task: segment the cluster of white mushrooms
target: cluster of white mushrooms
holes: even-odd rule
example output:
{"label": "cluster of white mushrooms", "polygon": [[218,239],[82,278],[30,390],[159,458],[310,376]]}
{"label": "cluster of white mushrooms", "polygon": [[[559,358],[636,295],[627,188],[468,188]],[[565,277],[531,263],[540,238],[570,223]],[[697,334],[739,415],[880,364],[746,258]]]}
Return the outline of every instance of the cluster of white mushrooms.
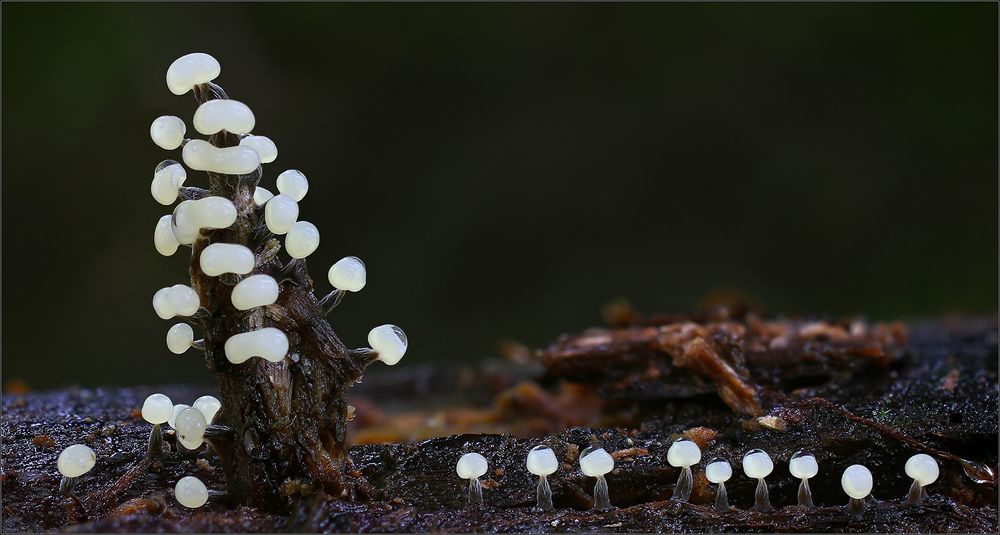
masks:
{"label": "cluster of white mushrooms", "polygon": [[[602,448],[591,445],[580,454],[579,461],[581,472],[586,476],[596,478],[593,503],[594,510],[611,509],[607,482],[604,476],[614,470],[614,457]],[[671,499],[685,503],[690,497],[693,486],[692,466],[700,462],[702,453],[697,444],[690,440],[680,438],[671,445],[666,455],[669,465],[682,469]],[[553,450],[546,445],[538,445],[528,452],[526,462],[528,472],[539,477],[537,489],[537,509],[548,510],[553,508],[551,489],[546,477],[557,471],[559,463]],[[761,449],[754,449],[743,455],[742,464],[746,477],[758,480],[753,510],[760,512],[773,511],[764,479],[773,472],[774,464],[769,455]],[[861,515],[866,509],[865,499],[872,492],[873,480],[871,472],[864,465],[854,464],[844,470],[841,480],[842,488],[849,498],[847,511],[854,515]],[[939,475],[939,467],[934,457],[921,453],[909,458],[905,465],[905,473],[914,480],[905,503],[916,504],[926,497],[925,487],[936,481]],[[483,503],[480,479],[488,471],[488,461],[480,453],[468,453],[461,456],[455,468],[459,477],[469,481],[468,502],[471,507]],[[798,495],[798,505],[806,507],[814,507],[808,481],[819,473],[819,465],[814,455],[799,450],[789,459],[789,473],[801,480]],[[722,513],[730,511],[725,483],[731,478],[733,472],[730,463],[723,459],[714,459],[705,466],[706,479],[717,486],[715,508]]]}

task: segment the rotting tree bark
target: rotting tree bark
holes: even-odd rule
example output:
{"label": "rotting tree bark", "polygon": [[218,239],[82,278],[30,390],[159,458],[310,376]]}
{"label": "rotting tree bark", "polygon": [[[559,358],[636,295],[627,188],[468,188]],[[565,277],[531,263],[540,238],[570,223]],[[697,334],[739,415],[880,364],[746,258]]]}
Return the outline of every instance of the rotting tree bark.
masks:
{"label": "rotting tree bark", "polygon": [[[220,456],[226,476],[229,501],[284,512],[295,495],[319,492],[343,499],[354,499],[364,484],[354,475],[345,448],[348,415],[347,388],[359,380],[366,366],[375,360],[376,354],[369,349],[348,350],[335,334],[312,290],[313,284],[302,259],[283,264],[277,254],[282,245],[265,225],[263,209],[253,203],[253,193],[262,175],[260,166],[253,174],[238,176],[209,173],[210,190],[184,189],[185,197],[220,196],[230,199],[237,208],[237,221],[229,228],[204,231],[193,245],[190,268],[192,287],[198,292],[204,311],[194,318],[204,330],[205,358],[208,368],[217,375],[222,407],[215,421],[232,431],[208,439]],[[252,274],[268,274],[279,282],[280,292],[276,303],[242,312],[232,305],[230,295],[238,279],[230,274],[210,278],[200,270],[200,254],[211,243],[233,243],[245,245],[255,252],[256,262]],[[289,343],[288,357],[277,363],[255,358],[235,366],[225,358],[224,344],[232,335],[275,326],[287,335]],[[212,83],[196,86],[193,93],[199,104],[218,98],[229,98],[220,87]],[[210,142],[219,148],[239,145],[239,137],[223,131],[210,137]]]}

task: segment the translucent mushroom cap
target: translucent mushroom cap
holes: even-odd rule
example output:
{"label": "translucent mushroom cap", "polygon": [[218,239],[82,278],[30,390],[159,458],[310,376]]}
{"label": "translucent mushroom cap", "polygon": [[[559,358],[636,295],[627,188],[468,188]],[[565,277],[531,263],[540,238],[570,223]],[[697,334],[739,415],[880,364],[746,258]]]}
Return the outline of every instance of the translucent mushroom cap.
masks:
{"label": "translucent mushroom cap", "polygon": [[689,467],[698,463],[701,458],[701,450],[692,440],[678,440],[671,445],[667,453],[667,460],[670,465],[676,467]]}
{"label": "translucent mushroom cap", "polygon": [[478,453],[468,453],[461,456],[456,465],[456,471],[459,477],[463,479],[472,479],[481,477],[488,471],[488,463],[485,457]]}
{"label": "translucent mushroom cap", "polygon": [[209,395],[199,397],[193,404],[192,407],[202,412],[207,424],[211,424],[216,414],[221,408],[221,402],[213,396]]}
{"label": "translucent mushroom cap", "polygon": [[175,116],[160,116],[153,121],[150,127],[150,135],[153,142],[158,146],[166,150],[173,150],[180,146],[183,141],[186,130],[186,126],[182,120]]}
{"label": "translucent mushroom cap", "polygon": [[259,357],[272,362],[281,362],[287,354],[289,347],[287,335],[279,329],[272,327],[267,327],[259,330],[233,335],[225,342],[224,349],[227,360],[234,364],[240,364],[253,357]]}
{"label": "translucent mushroom cap", "polygon": [[602,448],[592,446],[585,449],[581,454],[579,462],[582,472],[586,475],[592,477],[602,476],[612,471],[614,467],[614,460],[612,456]]}
{"label": "translucent mushroom cap", "polygon": [[178,415],[182,410],[190,408],[190,405],[184,404],[176,404],[173,408],[173,413],[171,417],[167,423],[171,428],[176,428],[176,419]]}
{"label": "translucent mushroom cap", "polygon": [[294,169],[290,169],[279,174],[276,179],[276,185],[279,193],[290,197],[300,203],[309,189],[307,177],[300,171]]}
{"label": "translucent mushroom cap", "polygon": [[808,479],[817,475],[818,471],[818,464],[815,457],[811,454],[801,451],[795,453],[789,461],[789,472],[795,477],[801,479]]}
{"label": "translucent mushroom cap", "polygon": [[168,214],[161,217],[156,224],[154,231],[154,246],[158,253],[164,256],[172,256],[178,249],[179,243],[172,229],[172,215]]}
{"label": "translucent mushroom cap", "polygon": [[924,486],[932,484],[939,476],[940,471],[937,461],[932,457],[926,454],[920,453],[909,458],[905,464],[905,473],[911,478],[918,482],[919,485]]}
{"label": "translucent mushroom cap", "polygon": [[186,180],[186,172],[183,166],[178,162],[171,160],[163,160],[155,169],[153,178],[150,187],[151,194],[156,201],[162,205],[167,206],[173,204],[176,200],[178,196],[178,190],[183,185]]}
{"label": "translucent mushroom cap", "polygon": [[368,336],[369,345],[378,353],[377,359],[391,366],[396,364],[404,355],[408,347],[408,340],[406,335],[398,326],[387,324],[375,328],[371,330]]}
{"label": "translucent mushroom cap", "polygon": [[253,194],[253,198],[254,202],[258,206],[262,206],[266,204],[270,199],[274,197],[274,194],[270,191],[258,185],[255,189]]}
{"label": "translucent mushroom cap", "polygon": [[552,474],[558,469],[559,464],[554,452],[551,448],[539,445],[531,449],[527,455],[526,464],[528,471],[534,475],[545,476]]}
{"label": "translucent mushroom cap", "polygon": [[866,497],[871,493],[873,486],[873,478],[869,469],[862,465],[855,464],[848,467],[843,474],[841,480],[843,490],[852,498],[858,499],[862,499]]}
{"label": "translucent mushroom cap", "polygon": [[773,470],[773,462],[767,453],[759,449],[755,449],[748,452],[744,457],[742,463],[745,474],[750,478],[759,479],[767,477]]}
{"label": "translucent mushroom cap", "polygon": [[192,327],[185,323],[178,323],[171,327],[167,332],[166,341],[168,348],[172,353],[178,354],[182,354],[190,348],[194,338],[194,332]]}
{"label": "translucent mushroom cap", "polygon": [[215,58],[205,53],[191,53],[177,59],[169,66],[166,75],[166,82],[169,90],[176,95],[182,95],[191,90],[194,86],[212,81],[221,73],[221,66]]}
{"label": "translucent mushroom cap", "polygon": [[715,460],[708,464],[705,469],[706,478],[712,483],[718,484],[728,481],[732,475],[732,468],[729,462],[724,460]]}
{"label": "translucent mushroom cap", "polygon": [[193,407],[180,410],[175,419],[176,438],[187,449],[193,450],[199,447],[204,441],[204,434],[207,423],[203,412]]}
{"label": "translucent mushroom cap", "polygon": [[148,422],[152,424],[162,424],[167,422],[172,415],[173,409],[173,404],[169,397],[160,393],[154,393],[146,398],[141,409],[141,416]]}
{"label": "translucent mushroom cap", "polygon": [[247,134],[255,127],[255,116],[249,107],[240,101],[229,99],[214,99],[202,103],[196,110],[192,121],[195,128],[199,133],[206,135],[212,135],[224,130],[234,134]]}
{"label": "translucent mushroom cap", "polygon": [[299,215],[299,209],[298,204],[294,199],[286,195],[280,194],[274,196],[265,203],[265,222],[268,228],[272,233],[280,235],[285,234],[289,231],[297,220]]}
{"label": "translucent mushroom cap", "polygon": [[196,477],[192,476],[185,476],[178,481],[175,486],[175,497],[178,502],[185,507],[190,508],[198,508],[207,503],[208,497],[208,490],[204,483]]}
{"label": "translucent mushroom cap", "polygon": [[315,225],[307,221],[297,221],[291,227],[286,234],[285,243],[286,252],[293,258],[299,259],[307,257],[317,249],[320,242],[320,233]]}
{"label": "translucent mushroom cap", "polygon": [[[277,149],[275,143],[269,138],[265,136],[253,135],[249,135],[240,139],[240,145],[248,146],[257,151],[261,163],[271,163],[277,158]],[[264,203],[257,202],[259,205]],[[256,202],[256,193],[255,200]]]}
{"label": "translucent mushroom cap", "polygon": [[231,303],[239,310],[248,310],[255,307],[269,305],[275,303],[279,294],[279,285],[275,279],[269,275],[260,274],[247,277],[240,281],[234,288],[231,294]]}
{"label": "translucent mushroom cap", "polygon": [[96,465],[96,455],[90,447],[82,444],[75,444],[64,449],[59,455],[57,461],[57,467],[59,472],[64,476],[70,478],[78,477],[90,471]]}
{"label": "translucent mushroom cap", "polygon": [[199,264],[203,273],[208,276],[217,276],[227,273],[232,273],[243,275],[250,273],[253,269],[255,264],[255,256],[252,250],[242,244],[218,243],[212,243],[202,250],[199,259]]}
{"label": "translucent mushroom cap", "polygon": [[357,257],[353,256],[342,258],[342,259],[333,264],[328,273],[328,278],[331,285],[339,290],[357,292],[364,288],[366,284],[366,268],[363,262]]}

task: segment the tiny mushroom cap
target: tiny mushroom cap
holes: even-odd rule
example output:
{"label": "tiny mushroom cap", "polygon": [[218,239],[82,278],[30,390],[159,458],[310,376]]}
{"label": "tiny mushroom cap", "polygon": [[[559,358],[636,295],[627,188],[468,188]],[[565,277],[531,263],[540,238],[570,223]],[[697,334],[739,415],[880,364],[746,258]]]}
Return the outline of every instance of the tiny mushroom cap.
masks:
{"label": "tiny mushroom cap", "polygon": [[228,228],[235,222],[237,215],[236,208],[232,201],[224,197],[218,196],[208,196],[194,202],[192,214],[199,228]]}
{"label": "tiny mushroom cap", "polygon": [[227,359],[234,364],[240,364],[255,356],[263,358],[271,362],[281,362],[289,350],[289,343],[286,334],[277,328],[268,327],[259,330],[233,335],[225,342],[224,349]]}
{"label": "tiny mushroom cap", "polygon": [[173,353],[178,354],[182,354],[188,350],[193,342],[194,338],[194,332],[192,327],[185,323],[177,323],[168,330],[166,338],[166,343],[169,350]]}
{"label": "tiny mushroom cap", "polygon": [[488,471],[488,463],[485,457],[478,453],[468,453],[461,456],[456,465],[456,473],[463,479],[472,479],[481,477]]}
{"label": "tiny mushroom cap", "polygon": [[678,467],[689,467],[699,462],[701,458],[701,450],[693,441],[681,439],[673,443],[668,450],[667,455],[668,462],[671,466]]}
{"label": "tiny mushroom cap", "polygon": [[158,253],[164,256],[170,256],[175,253],[179,245],[179,243],[172,229],[172,215],[168,214],[161,217],[158,221],[154,230],[154,245]]}
{"label": "tiny mushroom cap", "polygon": [[193,476],[185,476],[178,481],[175,486],[175,497],[178,502],[185,507],[194,509],[202,506],[207,502],[209,495],[207,488],[201,480]]}
{"label": "tiny mushroom cap", "polygon": [[262,206],[266,204],[270,199],[274,197],[274,194],[265,188],[258,185],[255,189],[253,195],[253,200],[258,206]]}
{"label": "tiny mushroom cap", "polygon": [[171,428],[175,428],[176,420],[177,417],[180,412],[185,409],[190,408],[190,405],[184,404],[178,404],[173,406],[173,413],[171,417],[167,423]]}
{"label": "tiny mushroom cap", "polygon": [[244,137],[240,141],[240,145],[244,146],[248,146],[256,150],[259,156],[261,163],[271,163],[277,158],[277,149],[275,143],[269,138],[265,136],[255,135],[249,135]]}
{"label": "tiny mushroom cap", "polygon": [[905,474],[916,481],[921,486],[926,486],[932,484],[939,476],[940,471],[937,461],[932,457],[926,454],[920,453],[909,458],[905,464]]}
{"label": "tiny mushroom cap", "polygon": [[173,405],[169,397],[160,393],[156,393],[147,397],[144,402],[141,411],[142,418],[152,424],[162,424],[167,422],[172,415],[173,409]]}
{"label": "tiny mushroom cap", "polygon": [[193,125],[198,132],[205,135],[212,135],[224,130],[234,134],[248,134],[255,125],[255,116],[249,107],[240,101],[229,99],[213,99],[203,103],[196,109],[193,119]]}
{"label": "tiny mushroom cap", "polygon": [[729,480],[732,475],[732,468],[729,462],[722,460],[717,460],[707,464],[705,471],[706,478],[713,484],[723,483]]}
{"label": "tiny mushroom cap", "polygon": [[96,455],[90,447],[82,444],[75,444],[64,449],[59,455],[57,461],[57,467],[59,472],[64,476],[68,478],[73,478],[78,477],[90,471],[94,466],[96,462]]}
{"label": "tiny mushroom cap", "polygon": [[552,474],[558,469],[559,463],[553,450],[548,447],[539,445],[531,449],[527,455],[526,464],[528,471],[533,474],[539,476],[546,476]]}
{"label": "tiny mushroom cap", "polygon": [[243,275],[250,273],[254,269],[255,259],[254,252],[244,245],[224,243],[212,243],[201,252],[199,262],[202,272],[209,276],[217,276],[227,273],[232,273]]}
{"label": "tiny mushroom cap", "polygon": [[584,450],[580,457],[579,463],[582,471],[585,475],[592,477],[598,477],[603,475],[612,471],[614,467],[614,458],[602,448],[591,446]]}
{"label": "tiny mushroom cap", "polygon": [[197,201],[189,200],[184,200],[175,207],[171,222],[171,227],[175,236],[180,245],[192,245],[199,235],[200,226],[197,216]]}
{"label": "tiny mushroom cap", "polygon": [[309,222],[305,221],[297,221],[292,226],[287,233],[285,240],[285,248],[289,255],[293,258],[299,259],[307,257],[317,249],[320,241],[320,235],[316,226]]}
{"label": "tiny mushroom cap", "polygon": [[211,424],[216,414],[221,409],[221,402],[213,396],[209,395],[205,395],[198,398],[193,404],[193,408],[197,409],[202,412],[207,423]]}
{"label": "tiny mushroom cap", "polygon": [[387,324],[375,328],[370,331],[368,338],[369,345],[378,353],[377,359],[391,366],[396,364],[404,355],[408,346],[408,340],[406,335],[398,326]]}
{"label": "tiny mushroom cap", "polygon": [[789,462],[789,472],[795,477],[801,479],[808,479],[817,475],[818,471],[818,463],[813,455],[805,452],[799,451],[793,455]]}
{"label": "tiny mushroom cap", "polygon": [[862,499],[866,497],[870,494],[873,487],[873,478],[869,469],[862,465],[855,464],[850,466],[844,471],[841,481],[843,489],[851,498],[858,499]]}
{"label": "tiny mushroom cap", "polygon": [[183,120],[175,116],[160,116],[152,122],[150,129],[151,140],[162,149],[171,150],[178,148],[183,141],[186,131],[186,127]]}
{"label": "tiny mushroom cap", "polygon": [[363,262],[358,258],[354,256],[349,256],[337,261],[330,269],[328,273],[328,277],[330,284],[339,290],[355,292],[359,291],[364,288],[366,281],[366,268]]}
{"label": "tiny mushroom cap", "polygon": [[248,146],[236,146],[219,148],[204,140],[194,139],[187,142],[182,149],[182,159],[187,166],[195,170],[235,175],[243,175],[251,173],[260,166],[260,158],[256,150]]}
{"label": "tiny mushroom cap", "polygon": [[154,310],[161,319],[169,319],[177,315],[186,316],[190,316],[196,313],[200,305],[198,294],[191,288],[185,285],[178,284],[173,286],[160,289],[154,294],[152,302]]}
{"label": "tiny mushroom cap", "polygon": [[759,449],[755,449],[748,452],[744,457],[742,462],[744,471],[748,477],[756,479],[762,479],[769,475],[773,470],[773,462],[767,453]]}
{"label": "tiny mushroom cap", "polygon": [[154,199],[159,203],[165,206],[171,205],[176,201],[179,189],[186,180],[186,172],[183,166],[178,162],[171,160],[166,160],[157,165],[154,171],[154,176],[150,186],[150,192]]}
{"label": "tiny mushroom cap", "polygon": [[276,280],[269,275],[261,274],[248,276],[236,284],[231,294],[231,300],[235,308],[239,310],[248,310],[255,307],[269,305],[275,303],[279,294],[279,286]]}
{"label": "tiny mushroom cap", "polygon": [[177,59],[169,66],[166,75],[166,82],[170,91],[176,95],[182,95],[191,90],[194,86],[212,81],[221,73],[221,66],[215,58],[205,53],[191,53]]}
{"label": "tiny mushroom cap", "polygon": [[202,411],[192,407],[180,410],[176,415],[174,427],[176,431],[176,438],[186,448],[192,450],[198,448],[204,441],[204,434],[207,423],[206,419]]}
{"label": "tiny mushroom cap", "polygon": [[308,190],[308,182],[305,175],[301,172],[297,170],[292,169],[282,172],[276,179],[276,184],[279,192],[290,197],[299,202],[304,198]]}
{"label": "tiny mushroom cap", "polygon": [[299,211],[298,203],[292,198],[286,195],[276,195],[267,202],[265,206],[265,221],[268,228],[272,233],[280,235],[288,232],[296,221],[298,219]]}

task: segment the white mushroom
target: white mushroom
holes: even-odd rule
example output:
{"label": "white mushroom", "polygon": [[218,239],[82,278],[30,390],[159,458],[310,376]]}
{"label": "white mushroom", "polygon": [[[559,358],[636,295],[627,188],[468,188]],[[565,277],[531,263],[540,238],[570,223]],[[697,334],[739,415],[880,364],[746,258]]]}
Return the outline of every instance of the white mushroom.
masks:
{"label": "white mushroom", "polygon": [[375,328],[371,330],[368,336],[368,340],[370,347],[378,353],[377,359],[390,366],[395,365],[404,355],[408,347],[408,340],[406,335],[398,326],[387,324]]}
{"label": "white mushroom", "polygon": [[333,264],[328,273],[328,279],[332,286],[342,291],[346,291],[357,292],[364,288],[366,281],[366,268],[363,262],[358,258],[354,256],[349,256],[342,259]]}
{"label": "white mushroom", "polygon": [[166,82],[170,91],[176,95],[182,95],[197,85],[209,82],[217,78],[221,71],[220,65],[216,59],[206,53],[192,53],[181,57],[174,61],[169,67],[166,74]]}
{"label": "white mushroom", "polygon": [[179,147],[183,141],[186,130],[186,126],[183,121],[179,117],[171,116],[160,116],[151,123],[150,130],[150,135],[153,142],[158,146],[166,150],[173,150]]}
{"label": "white mushroom", "polygon": [[264,206],[268,201],[274,197],[274,194],[265,188],[258,185],[255,189],[253,194],[253,198],[254,202],[257,206]]}
{"label": "white mushroom", "polygon": [[225,342],[224,349],[227,359],[234,364],[240,364],[252,357],[259,357],[272,362],[281,362],[288,352],[289,344],[287,337],[280,329],[268,327],[259,330],[233,335]]}
{"label": "white mushroom", "polygon": [[298,203],[292,198],[286,195],[276,195],[268,201],[265,206],[265,221],[268,228],[272,233],[280,235],[288,232],[296,221],[298,219],[299,211]]}
{"label": "white mushroom", "polygon": [[201,480],[193,476],[185,476],[178,481],[175,486],[175,498],[182,506],[193,509],[201,507],[206,504],[209,496],[207,488]]}
{"label": "white mushroom", "polygon": [[789,470],[791,474],[801,480],[798,491],[798,502],[800,506],[813,507],[813,501],[808,481],[818,473],[818,463],[813,455],[802,451],[794,453],[789,462]]}
{"label": "white mushroom", "polygon": [[552,474],[558,469],[559,463],[553,450],[546,446],[540,445],[531,449],[528,454],[526,460],[526,467],[529,472],[539,477],[536,492],[536,506],[542,510],[549,510],[553,509],[551,488],[547,480],[547,476]]}
{"label": "white mushroom", "polygon": [[234,288],[231,294],[231,300],[234,306],[239,310],[248,310],[255,307],[269,305],[275,303],[279,294],[279,285],[273,277],[263,274],[258,274],[247,277],[240,281]]}
{"label": "white mushroom", "polygon": [[232,273],[243,275],[250,273],[254,269],[255,259],[254,252],[244,245],[224,243],[212,243],[200,253],[199,264],[203,273],[209,276],[217,276],[227,273]]}
{"label": "white mushroom", "polygon": [[172,414],[170,418],[167,423],[171,428],[175,428],[176,423],[176,419],[178,415],[181,411],[185,409],[190,408],[190,405],[184,404],[178,404],[174,405]]}
{"label": "white mushroom", "polygon": [[65,496],[69,496],[73,494],[73,488],[76,484],[77,478],[90,471],[96,465],[96,455],[90,447],[82,444],[76,444],[68,447],[61,451],[57,460],[57,468],[62,476],[59,487],[59,493]]}
{"label": "white mushroom", "polygon": [[292,169],[280,173],[276,179],[277,188],[280,194],[286,195],[292,198],[297,202],[301,202],[308,190],[308,180],[302,172]]}
{"label": "white mushroom", "polygon": [[930,485],[938,479],[940,472],[939,466],[936,460],[927,454],[919,453],[910,457],[905,464],[904,470],[907,475],[914,480],[906,498],[905,503],[910,504],[916,504],[921,502],[926,496],[925,486]]}
{"label": "white mushroom", "polygon": [[244,137],[240,141],[240,145],[244,146],[248,146],[256,150],[259,156],[261,163],[271,163],[277,158],[277,149],[275,143],[269,138],[265,136],[255,135],[249,135]]}
{"label": "white mushroom", "polygon": [[197,409],[192,407],[183,409],[177,413],[174,426],[176,433],[176,440],[185,448],[191,450],[196,449],[203,444],[205,429],[207,426],[207,422],[203,413]]}
{"label": "white mushroom", "polygon": [[172,221],[172,228],[177,239],[180,244],[189,245],[195,241],[201,229],[206,228],[210,229],[227,228],[235,222],[237,215],[236,206],[228,199],[217,196],[212,196],[193,201],[183,201],[175,209]]}
{"label": "white mushroom", "polygon": [[728,461],[717,459],[709,463],[706,467],[705,472],[706,478],[710,482],[718,485],[718,489],[716,494],[715,507],[717,511],[724,512],[729,510],[728,497],[725,482],[729,480],[732,475],[732,468]]}
{"label": "white mushroom", "polygon": [[154,230],[154,246],[158,253],[164,256],[170,256],[175,253],[179,245],[179,243],[172,229],[172,215],[168,214],[161,217],[158,221]]}
{"label": "white mushroom", "polygon": [[154,176],[150,186],[151,195],[159,203],[165,206],[171,205],[176,201],[179,189],[186,180],[186,171],[180,163],[172,160],[166,160],[158,164],[154,171]]}
{"label": "white mushroom", "polygon": [[194,332],[192,327],[185,323],[177,323],[168,330],[166,337],[166,343],[169,350],[173,353],[178,354],[182,354],[188,350],[192,345],[194,340]]}
{"label": "white mushroom", "polygon": [[693,485],[693,475],[690,467],[700,461],[701,457],[701,449],[692,441],[683,439],[674,442],[668,450],[667,455],[668,462],[671,466],[683,468],[678,478],[672,498],[683,502],[689,500]]}
{"label": "white mushroom", "polygon": [[755,449],[748,452],[743,459],[743,468],[746,475],[751,478],[757,479],[758,483],[755,494],[755,504],[752,509],[759,512],[768,512],[773,510],[769,500],[768,489],[764,478],[773,471],[773,462],[767,453],[759,449]]}
{"label": "white mushroom", "polygon": [[478,478],[484,475],[488,469],[488,462],[480,453],[468,453],[461,456],[456,465],[456,471],[459,477],[469,481],[468,496],[467,496],[469,506],[481,505],[483,500],[481,484]]}
{"label": "white mushroom", "polygon": [[204,135],[212,135],[224,130],[234,134],[248,134],[255,125],[255,118],[253,113],[247,105],[239,101],[230,99],[213,99],[203,103],[196,109],[193,119],[193,125],[198,132]]}
{"label": "white mushroom", "polygon": [[581,471],[586,475],[597,479],[594,491],[594,501],[593,508],[596,510],[603,510],[611,508],[607,482],[604,475],[612,471],[614,467],[614,458],[602,448],[590,446],[581,453],[579,460]]}
{"label": "white mushroom", "polygon": [[251,173],[259,167],[260,159],[256,150],[247,146],[236,146],[221,148],[216,147],[207,141],[194,139],[186,143],[182,151],[182,157],[185,164],[191,169],[231,175],[245,175]]}
{"label": "white mushroom", "polygon": [[202,412],[207,424],[211,424],[215,416],[221,407],[221,402],[213,396],[209,395],[199,397],[193,404],[192,407]]}
{"label": "white mushroom", "polygon": [[289,255],[293,258],[299,259],[307,257],[317,249],[320,241],[320,236],[317,227],[311,223],[306,221],[296,221],[288,231],[285,240],[285,248]]}
{"label": "white mushroom", "polygon": [[183,316],[190,316],[196,313],[200,306],[198,294],[190,287],[182,284],[179,284],[161,289],[154,294],[153,301],[153,306],[158,316],[162,319],[169,319],[178,315]]}
{"label": "white mushroom", "polygon": [[141,415],[145,420],[153,425],[150,433],[147,452],[147,455],[153,456],[154,455],[159,456],[162,452],[162,443],[161,424],[168,422],[173,413],[173,405],[169,397],[163,394],[155,393],[146,398],[141,409]]}
{"label": "white mushroom", "polygon": [[850,498],[847,511],[853,515],[858,516],[864,513],[867,506],[864,500],[871,492],[873,487],[873,478],[871,472],[863,465],[856,464],[848,467],[844,472],[841,479],[842,488]]}

